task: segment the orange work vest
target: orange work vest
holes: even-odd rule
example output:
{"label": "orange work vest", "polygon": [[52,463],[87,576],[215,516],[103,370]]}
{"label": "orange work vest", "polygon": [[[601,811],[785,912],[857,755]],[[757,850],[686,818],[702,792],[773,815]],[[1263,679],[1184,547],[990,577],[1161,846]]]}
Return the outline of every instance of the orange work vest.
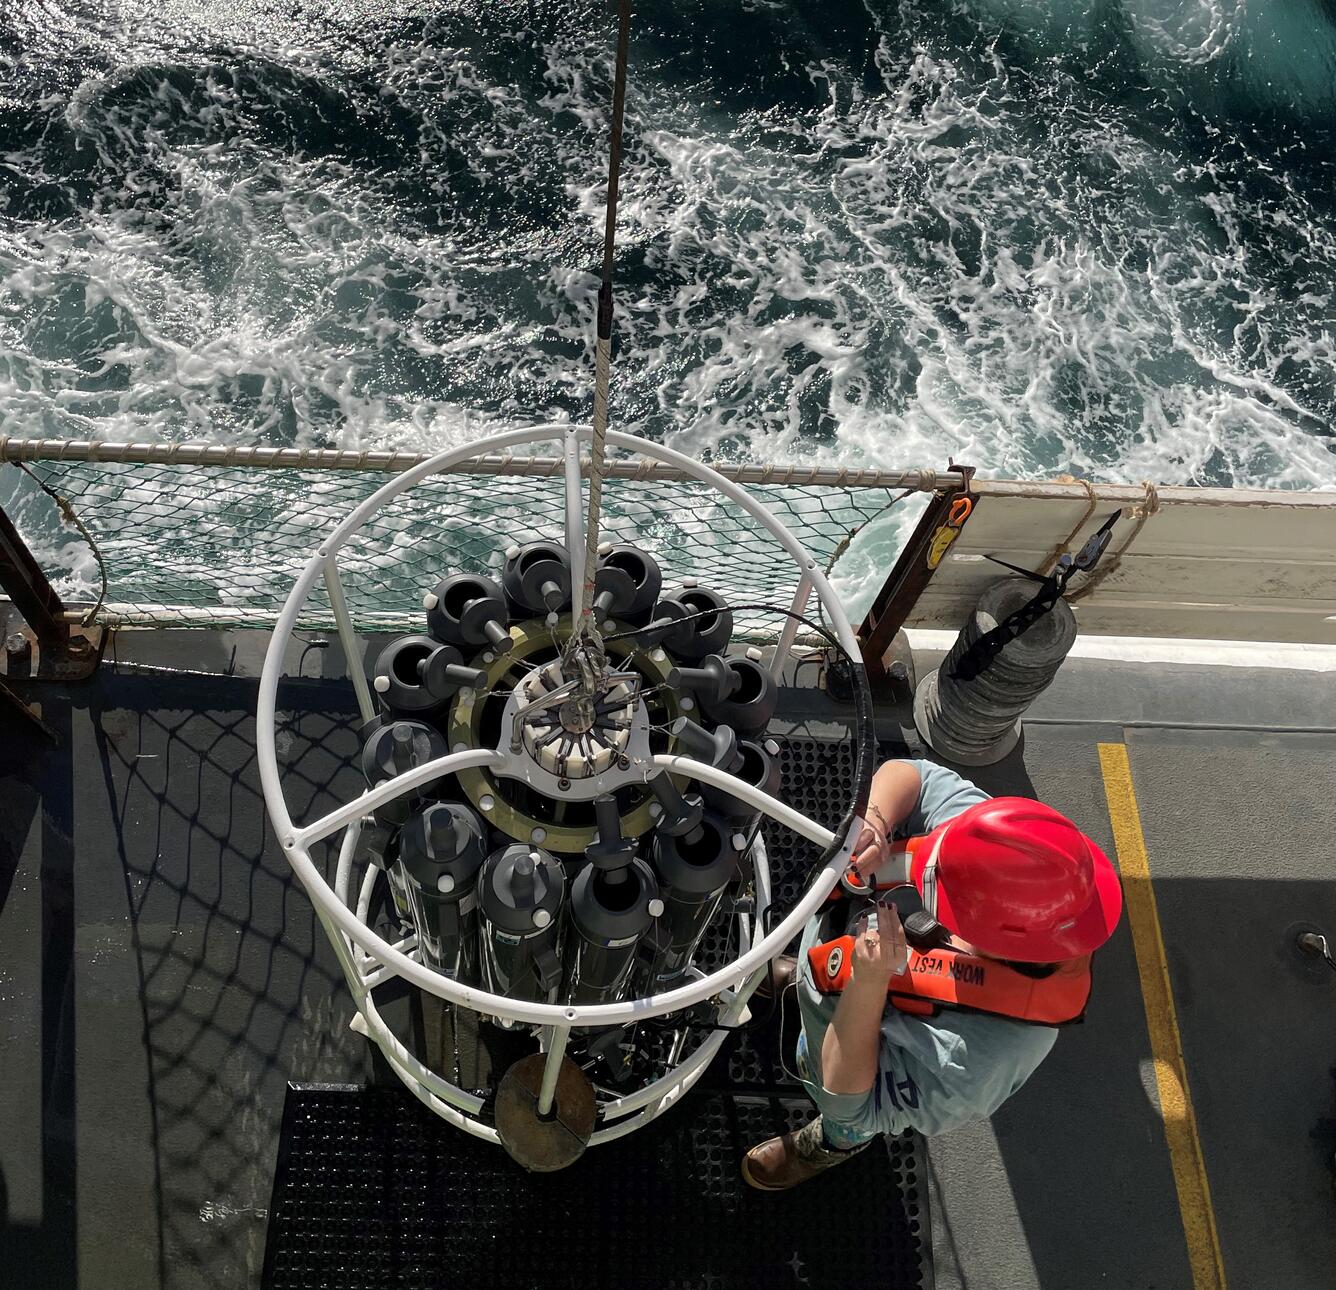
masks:
{"label": "orange work vest", "polygon": [[[1000,1016],[1028,1023],[1057,1026],[1082,1020],[1092,988],[1090,955],[1061,963],[1047,976],[1033,977],[998,960],[967,954],[949,947],[920,951],[910,946],[907,970],[890,978],[888,985],[889,1002],[901,1012],[921,1016],[935,1016],[942,1007]],[[853,936],[847,934],[812,948],[808,955],[813,984],[823,994],[841,993],[852,977]]]}

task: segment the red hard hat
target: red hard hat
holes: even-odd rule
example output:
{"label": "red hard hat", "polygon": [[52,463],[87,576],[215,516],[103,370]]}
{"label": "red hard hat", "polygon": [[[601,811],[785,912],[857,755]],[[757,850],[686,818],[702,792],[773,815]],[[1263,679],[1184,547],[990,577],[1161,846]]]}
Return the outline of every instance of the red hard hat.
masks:
{"label": "red hard hat", "polygon": [[935,894],[935,917],[951,931],[989,956],[1026,962],[1058,962],[1086,955],[1109,939],[1121,915],[1122,893],[1117,872],[1099,847],[1061,813],[1044,804],[1026,798],[1002,797],[976,804],[934,831],[915,852],[912,877],[931,911]]}

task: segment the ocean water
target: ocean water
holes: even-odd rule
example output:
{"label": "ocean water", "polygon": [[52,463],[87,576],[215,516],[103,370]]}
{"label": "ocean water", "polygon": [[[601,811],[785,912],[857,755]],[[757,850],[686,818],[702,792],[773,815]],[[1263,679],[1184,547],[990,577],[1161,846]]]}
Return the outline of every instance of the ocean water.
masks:
{"label": "ocean water", "polygon": [[[698,454],[915,466],[965,459],[989,474],[1322,488],[1336,486],[1336,11],[1334,0],[968,0],[646,0],[635,8],[619,238],[612,423]],[[437,448],[527,420],[589,417],[614,21],[603,0],[261,0],[0,0],[0,426],[10,435]]]}

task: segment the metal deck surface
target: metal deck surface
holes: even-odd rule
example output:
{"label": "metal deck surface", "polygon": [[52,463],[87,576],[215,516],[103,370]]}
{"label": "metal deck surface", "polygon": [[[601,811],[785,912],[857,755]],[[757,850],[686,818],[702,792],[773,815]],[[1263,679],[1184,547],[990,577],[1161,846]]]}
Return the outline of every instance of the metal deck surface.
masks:
{"label": "metal deck surface", "polygon": [[852,1251],[841,1250],[804,1219],[811,1203],[796,1192],[775,1196],[752,1191],[738,1174],[737,1157],[755,1141],[803,1124],[811,1113],[802,1102],[695,1093],[646,1128],[594,1150],[558,1174],[527,1174],[500,1150],[450,1128],[401,1089],[346,1090],[308,1087],[289,1091],[263,1284],[265,1290],[317,1290],[330,1285],[374,1290],[454,1290],[483,1285],[496,1290],[584,1290],[592,1286],[650,1290],[786,1290],[833,1285],[845,1277],[910,1288],[924,1284],[918,1247],[922,1221],[914,1143],[876,1145],[822,1182],[823,1203],[835,1214],[855,1212],[869,1194],[888,1199],[883,1218]]}
{"label": "metal deck surface", "polygon": [[[119,638],[117,657],[87,686],[33,690],[58,746],[11,716],[0,717],[0,1046],[4,1056],[0,1156],[3,1284],[137,1290],[258,1285],[287,1081],[360,1084],[374,1075],[364,1042],[347,1031],[348,1002],[329,947],[268,834],[255,770],[251,715],[261,641],[247,634],[147,633]],[[1336,1284],[1336,1213],[1331,1166],[1336,1137],[1336,974],[1320,974],[1288,953],[1287,928],[1303,920],[1336,932],[1330,841],[1336,830],[1336,689],[1327,675],[1071,661],[1039,704],[1015,755],[975,777],[989,791],[1035,794],[1070,814],[1105,846],[1114,843],[1098,745],[1125,747],[1140,813],[1211,1207],[1228,1285],[1322,1289]],[[929,1146],[938,1287],[1191,1287],[1190,1242],[1164,1120],[1138,959],[1126,924],[1101,956],[1088,1023],[1063,1033],[1051,1058],[994,1119],[940,1138]],[[331,712],[329,679],[344,671],[336,646],[295,645],[282,703],[296,714],[282,741],[301,772],[288,788],[299,817],[333,806],[354,740],[349,713]],[[796,733],[831,734],[836,711],[806,690],[786,696]],[[831,1223],[831,1240],[858,1241],[867,1215]],[[886,708],[884,734],[895,738],[903,714]]]}

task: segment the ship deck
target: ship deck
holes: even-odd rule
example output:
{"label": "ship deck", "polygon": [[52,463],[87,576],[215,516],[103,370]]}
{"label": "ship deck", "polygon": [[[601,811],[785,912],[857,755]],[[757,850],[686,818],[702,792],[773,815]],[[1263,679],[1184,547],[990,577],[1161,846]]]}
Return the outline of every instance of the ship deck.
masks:
{"label": "ship deck", "polygon": [[[1336,1261],[1332,1160],[1336,1147],[1336,973],[1291,951],[1294,926],[1309,923],[1336,935],[1336,892],[1328,853],[1336,822],[1336,688],[1322,671],[1072,658],[1029,716],[1022,745],[1004,762],[973,775],[989,792],[1034,795],[1068,813],[1120,858],[1130,913],[1101,958],[1088,1021],[1067,1031],[1031,1082],[993,1118],[928,1143],[932,1254],[938,1288],[1328,1287]],[[361,1084],[376,1076],[364,1041],[347,1029],[351,1002],[309,905],[270,836],[258,783],[252,717],[265,636],[249,632],[124,631],[90,683],[26,687],[55,739],[0,709],[0,1043],[5,1070],[0,1162],[6,1280],[14,1286],[141,1290],[259,1284],[287,1083]],[[284,690],[293,816],[308,817],[355,791],[353,717],[336,642],[296,641]],[[838,735],[845,712],[814,688],[786,689],[781,734]],[[830,1241],[854,1243],[877,1216],[876,1196],[860,1216],[842,1215]],[[913,743],[905,708],[883,705],[880,735]],[[664,1118],[691,1115],[689,1098]]]}

